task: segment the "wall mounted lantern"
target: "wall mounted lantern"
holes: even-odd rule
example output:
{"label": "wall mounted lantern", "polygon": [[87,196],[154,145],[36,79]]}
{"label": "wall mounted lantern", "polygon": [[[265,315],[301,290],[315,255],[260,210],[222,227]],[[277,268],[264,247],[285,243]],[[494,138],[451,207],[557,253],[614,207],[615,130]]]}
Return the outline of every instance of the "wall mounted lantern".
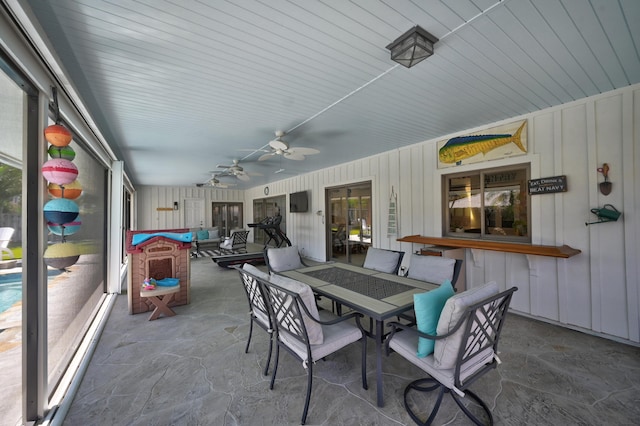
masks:
{"label": "wall mounted lantern", "polygon": [[174,201],[173,205],[173,209],[176,210],[178,210],[179,209],[179,205],[178,201]]}
{"label": "wall mounted lantern", "polygon": [[391,53],[391,59],[408,68],[413,66],[432,55],[434,51],[433,45],[439,40],[427,31],[416,25],[386,47]]}

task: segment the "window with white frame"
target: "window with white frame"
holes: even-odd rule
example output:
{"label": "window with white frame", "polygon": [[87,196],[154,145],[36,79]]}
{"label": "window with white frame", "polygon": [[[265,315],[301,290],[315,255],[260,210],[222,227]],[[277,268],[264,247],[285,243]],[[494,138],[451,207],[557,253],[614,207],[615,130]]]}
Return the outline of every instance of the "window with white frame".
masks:
{"label": "window with white frame", "polygon": [[526,183],[530,178],[530,168],[528,164],[519,165],[443,175],[444,212],[443,217],[443,236],[463,237],[530,242],[530,206]]}

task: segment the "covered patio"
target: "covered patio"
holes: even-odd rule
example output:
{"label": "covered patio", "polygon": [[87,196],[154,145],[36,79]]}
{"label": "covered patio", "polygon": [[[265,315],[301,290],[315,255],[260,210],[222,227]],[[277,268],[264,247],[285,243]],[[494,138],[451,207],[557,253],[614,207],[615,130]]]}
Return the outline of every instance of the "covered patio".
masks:
{"label": "covered patio", "polygon": [[[255,329],[249,353],[244,353],[249,327],[248,306],[237,271],[216,266],[208,257],[193,259],[191,280],[192,304],[175,307],[176,316],[149,322],[144,314],[128,315],[126,294],[119,295],[84,377],[64,421],[65,425],[99,424],[103,425],[194,424],[208,425],[299,424],[306,382],[304,369],[290,356],[282,353],[274,391],[269,390],[269,376],[262,375],[268,344],[267,333]],[[618,343],[510,313],[505,326],[500,355],[503,364],[480,380],[472,389],[490,404],[496,424],[576,425],[634,424],[640,416],[640,348]],[[362,390],[359,374],[359,347],[353,345],[321,362],[314,370],[314,387],[307,424],[341,424],[396,425],[413,424],[402,404],[402,393],[409,382],[423,374],[395,353],[383,360],[385,407],[376,406],[374,358],[374,345],[369,345],[368,366],[369,390]],[[435,424],[470,424],[450,399],[446,397]]]}

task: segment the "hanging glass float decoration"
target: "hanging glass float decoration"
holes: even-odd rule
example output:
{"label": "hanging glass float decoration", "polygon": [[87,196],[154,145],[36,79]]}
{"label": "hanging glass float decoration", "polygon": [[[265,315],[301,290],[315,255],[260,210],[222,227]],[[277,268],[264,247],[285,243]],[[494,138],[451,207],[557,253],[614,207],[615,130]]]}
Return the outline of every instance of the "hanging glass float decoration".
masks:
{"label": "hanging glass float decoration", "polygon": [[73,200],[77,199],[82,194],[83,190],[81,184],[77,180],[65,185],[61,185],[53,183],[48,183],[48,193],[54,198],[63,198]]}
{"label": "hanging glass float decoration", "polygon": [[47,223],[48,228],[50,232],[56,235],[65,237],[73,234],[77,232],[80,228],[81,222],[79,214],[73,221],[63,224],[56,223],[49,221]]}
{"label": "hanging glass float decoration", "polygon": [[49,156],[53,159],[57,158],[61,158],[66,160],[73,161],[75,157],[75,152],[73,148],[69,146],[62,146],[62,147],[54,145],[50,145],[48,152]]}
{"label": "hanging glass float decoration", "polygon": [[54,268],[63,270],[68,267],[74,265],[79,259],[80,254],[78,248],[76,245],[68,242],[63,242],[50,245],[46,249],[43,257],[46,264]]}
{"label": "hanging glass float decoration", "polygon": [[65,224],[73,221],[79,216],[79,207],[74,201],[62,198],[58,199],[54,199],[47,202],[44,207],[44,216],[47,221],[58,224]]}
{"label": "hanging glass float decoration", "polygon": [[57,122],[56,123],[47,127],[44,131],[45,139],[51,144],[58,147],[63,147],[67,146],[71,142],[72,138],[71,132]]}
{"label": "hanging glass float decoration", "polygon": [[55,124],[48,126],[44,131],[44,137],[50,145],[47,151],[51,159],[45,162],[42,167],[42,173],[48,182],[47,190],[53,198],[44,205],[44,216],[51,234],[61,237],[61,242],[48,245],[43,257],[46,264],[57,269],[64,269],[75,264],[79,260],[80,252],[79,247],[66,241],[66,236],[75,234],[79,230],[81,223],[79,219],[79,206],[75,201],[82,193],[82,187],[77,180],[78,170],[73,161],[75,157],[75,151],[69,145],[72,140],[72,133],[61,124],[56,88],[52,86],[53,102],[53,107],[55,114]]}
{"label": "hanging glass float decoration", "polygon": [[61,159],[51,159],[43,164],[42,169],[43,176],[50,182],[61,185],[68,184],[76,180],[78,173],[77,167],[69,160]]}

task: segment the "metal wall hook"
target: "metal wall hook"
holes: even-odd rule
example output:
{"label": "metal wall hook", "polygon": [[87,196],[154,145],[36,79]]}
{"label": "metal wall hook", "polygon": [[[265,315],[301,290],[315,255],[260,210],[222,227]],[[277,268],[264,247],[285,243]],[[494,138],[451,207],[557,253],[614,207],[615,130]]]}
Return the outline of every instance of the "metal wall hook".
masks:
{"label": "metal wall hook", "polygon": [[60,124],[61,122],[57,92],[57,87],[53,86],[51,88],[53,101],[51,105],[54,111],[54,116],[55,124]]}

